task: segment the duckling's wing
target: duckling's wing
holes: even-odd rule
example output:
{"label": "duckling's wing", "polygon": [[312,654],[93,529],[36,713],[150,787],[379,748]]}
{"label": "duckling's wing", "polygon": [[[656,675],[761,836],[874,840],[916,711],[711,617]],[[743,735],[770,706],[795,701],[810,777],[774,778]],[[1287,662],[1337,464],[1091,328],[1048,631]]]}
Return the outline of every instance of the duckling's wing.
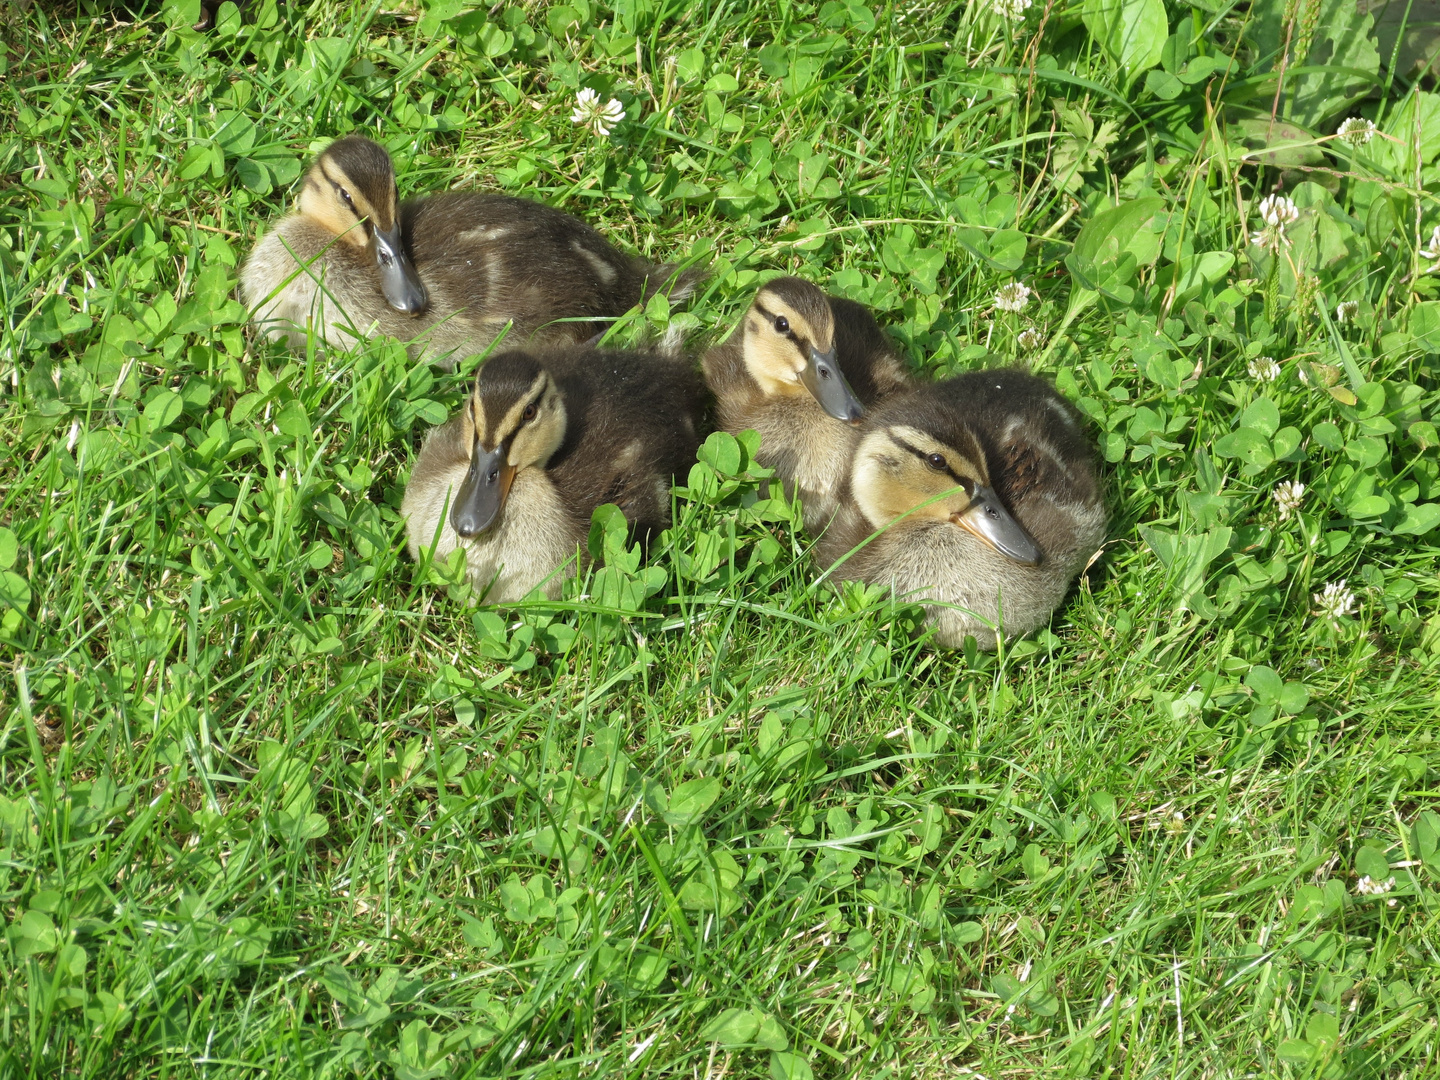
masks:
{"label": "duckling's wing", "polygon": [[1037,497],[1044,496],[1063,503],[1096,503],[1100,497],[1091,453],[1074,410],[1048,385],[1039,379],[1027,399],[1007,409],[997,407],[999,442],[992,454],[991,475],[999,494],[1014,509]]}
{"label": "duckling's wing", "polygon": [[[616,249],[597,231],[578,219],[542,204],[497,194],[447,193],[422,201],[414,211],[415,262],[428,284],[437,277],[449,285],[456,306],[490,322],[513,319],[521,336],[539,335],[537,341],[585,341],[654,292],[668,288],[673,268],[661,268]],[[703,271],[681,275],[691,288]]]}

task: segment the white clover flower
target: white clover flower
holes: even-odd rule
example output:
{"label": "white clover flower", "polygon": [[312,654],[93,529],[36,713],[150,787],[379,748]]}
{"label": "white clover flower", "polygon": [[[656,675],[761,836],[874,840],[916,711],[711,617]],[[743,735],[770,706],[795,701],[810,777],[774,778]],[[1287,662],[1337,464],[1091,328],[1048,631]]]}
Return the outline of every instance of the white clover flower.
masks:
{"label": "white clover flower", "polygon": [[1312,598],[1318,609],[1317,613],[1338,628],[1339,618],[1354,613],[1356,605],[1355,595],[1346,586],[1345,578],[1326,585],[1322,592],[1314,594]]}
{"label": "white clover flower", "polygon": [[1280,195],[1270,195],[1261,201],[1258,211],[1264,224],[1261,229],[1249,235],[1249,242],[1278,254],[1282,247],[1290,246],[1290,241],[1285,232],[1286,227],[1298,219],[1299,211],[1295,204],[1290,198]]}
{"label": "white clover flower", "polygon": [[[1360,878],[1355,887],[1355,893],[1359,896],[1381,896],[1390,892],[1395,886],[1395,878],[1392,876],[1383,881],[1377,881],[1367,875]],[[1387,906],[1396,907],[1396,900],[1392,898],[1387,900]]]}
{"label": "white clover flower", "polygon": [[1432,265],[1427,268],[1425,272],[1430,273],[1435,273],[1440,270],[1440,225],[1436,225],[1433,231],[1427,246],[1421,249],[1420,253],[1422,257],[1432,261]]}
{"label": "white clover flower", "polygon": [[1028,305],[1032,290],[1018,282],[1011,282],[1001,287],[994,296],[994,306],[1003,311],[1019,313]]}
{"label": "white clover flower", "polygon": [[1293,513],[1297,512],[1301,506],[1306,489],[1305,485],[1296,481],[1281,481],[1274,490],[1272,496],[1277,506],[1280,520],[1284,521],[1289,519]]}
{"label": "white clover flower", "polygon": [[1391,891],[1395,885],[1395,879],[1393,875],[1384,881],[1376,881],[1367,875],[1360,878],[1355,889],[1356,895],[1383,895]]}
{"label": "white clover flower", "polygon": [[1041,348],[1045,342],[1045,336],[1038,328],[1032,327],[1020,333],[1017,338],[1017,343],[1024,351],[1035,351]]}
{"label": "white clover flower", "polygon": [[1271,382],[1279,378],[1281,374],[1281,367],[1271,356],[1258,356],[1250,361],[1246,368],[1250,377],[1260,382]]}
{"label": "white clover flower", "polygon": [[1283,227],[1299,219],[1299,211],[1292,199],[1285,196],[1272,194],[1261,201],[1259,208],[1259,212],[1262,219],[1267,225]]}
{"label": "white clover flower", "polygon": [[1344,301],[1337,305],[1335,313],[1336,320],[1339,322],[1345,322],[1354,320],[1358,313],[1359,309],[1359,304],[1355,301]]}
{"label": "white clover flower", "polygon": [[586,87],[577,92],[576,105],[571,114],[571,119],[576,125],[590,126],[597,136],[604,137],[609,135],[613,129],[626,115],[623,106],[618,100],[613,98],[601,106],[598,93],[594,89]]}
{"label": "white clover flower", "polygon": [[1290,246],[1290,241],[1283,228],[1271,225],[1267,225],[1249,235],[1249,243],[1269,250],[1277,255],[1282,248]]}
{"label": "white clover flower", "polygon": [[1032,0],[991,0],[991,6],[993,11],[1000,16],[1014,20],[1020,20],[1024,18],[1024,13],[1032,4]]}
{"label": "white clover flower", "polygon": [[1345,120],[1339,127],[1336,133],[1337,137],[1356,146],[1362,146],[1368,143],[1377,132],[1377,127],[1373,122],[1367,119],[1358,117],[1352,117]]}

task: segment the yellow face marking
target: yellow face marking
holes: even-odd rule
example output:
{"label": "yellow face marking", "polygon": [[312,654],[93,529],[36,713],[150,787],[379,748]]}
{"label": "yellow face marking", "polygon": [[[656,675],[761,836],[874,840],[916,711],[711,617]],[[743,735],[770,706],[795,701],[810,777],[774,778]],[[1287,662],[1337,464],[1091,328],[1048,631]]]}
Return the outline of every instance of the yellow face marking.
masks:
{"label": "yellow face marking", "polygon": [[[830,341],[818,342],[808,321],[782,300],[763,294],[747,313],[743,345],[745,366],[755,380],[769,396],[796,396],[808,394],[799,375],[809,363],[808,348],[812,345],[822,351],[829,350]],[[786,331],[776,330],[777,319],[783,319]]]}
{"label": "yellow face marking", "polygon": [[[857,451],[852,479],[853,491],[863,513],[878,528],[906,515],[906,521],[953,520],[970,508],[971,497],[960,480],[979,482],[976,468],[964,455],[920,430],[903,424],[869,433]],[[944,460],[939,467],[930,460],[933,454]]]}
{"label": "yellow face marking", "polygon": [[370,241],[369,231],[361,222],[381,223],[393,220],[395,214],[394,195],[391,191],[384,207],[376,207],[339,167],[322,156],[310,170],[300,197],[300,211],[305,216],[350,245],[360,249],[368,248]]}

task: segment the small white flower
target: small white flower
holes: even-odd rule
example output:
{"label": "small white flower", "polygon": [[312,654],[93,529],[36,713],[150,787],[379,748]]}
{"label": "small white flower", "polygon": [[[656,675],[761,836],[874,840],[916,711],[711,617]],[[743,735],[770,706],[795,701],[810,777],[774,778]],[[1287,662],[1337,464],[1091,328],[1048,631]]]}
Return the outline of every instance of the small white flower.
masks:
{"label": "small white flower", "polygon": [[1003,311],[1019,313],[1028,305],[1032,290],[1018,282],[1011,282],[1001,287],[994,296],[994,306]]}
{"label": "small white flower", "polygon": [[1313,600],[1319,610],[1316,612],[1337,628],[1339,619],[1354,612],[1356,604],[1355,596],[1346,586],[1345,578],[1326,585],[1322,592],[1313,595]]}
{"label": "small white flower", "polygon": [[1306,489],[1305,485],[1296,481],[1281,481],[1274,490],[1272,496],[1277,506],[1280,521],[1288,520],[1301,506]]}
{"label": "small white flower", "polygon": [[1282,247],[1288,247],[1290,243],[1282,228],[1267,226],[1249,235],[1249,243],[1253,245],[1268,249],[1278,254]]}
{"label": "small white flower", "polygon": [[1261,201],[1258,211],[1264,224],[1262,228],[1250,234],[1249,243],[1267,249],[1276,254],[1283,248],[1290,246],[1290,241],[1285,231],[1286,227],[1298,219],[1299,211],[1293,201],[1286,196],[1270,195]]}
{"label": "small white flower", "polygon": [[1024,13],[1031,5],[1032,0],[991,0],[991,6],[993,11],[1000,16],[1014,20],[1020,20],[1024,18]]}
{"label": "small white flower", "polygon": [[1355,893],[1362,896],[1373,895],[1383,895],[1391,891],[1395,885],[1395,880],[1393,876],[1384,881],[1376,881],[1367,875],[1362,877],[1357,883]]}
{"label": "small white flower", "polygon": [[571,114],[571,119],[576,125],[590,126],[597,136],[604,137],[609,135],[613,129],[626,115],[623,106],[618,100],[613,98],[601,106],[598,93],[594,89],[586,87],[577,92],[576,105]]}
{"label": "small white flower", "polygon": [[1298,219],[1299,211],[1292,199],[1285,196],[1272,194],[1261,201],[1259,211],[1262,220],[1268,225],[1282,227],[1292,223]]}
{"label": "small white flower", "polygon": [[1362,147],[1375,137],[1375,133],[1378,129],[1372,121],[1367,120],[1363,117],[1351,117],[1343,123],[1335,133],[1335,137],[1339,138],[1356,147]]}
{"label": "small white flower", "polygon": [[1247,367],[1249,376],[1259,382],[1269,382],[1277,380],[1282,372],[1280,366],[1271,356],[1260,356],[1251,360]]}
{"label": "small white flower", "polygon": [[1356,146],[1362,146],[1366,144],[1373,138],[1377,131],[1376,125],[1370,120],[1357,117],[1352,117],[1347,119],[1341,124],[1336,133],[1337,137]]}
{"label": "small white flower", "polygon": [[1017,343],[1021,349],[1028,351],[1035,351],[1041,348],[1045,342],[1045,335],[1037,328],[1031,327],[1020,333],[1017,338]]}
{"label": "small white flower", "polygon": [[1352,321],[1357,316],[1359,309],[1359,304],[1355,301],[1345,301],[1338,304],[1336,308],[1335,315],[1337,322],[1343,322]]}
{"label": "small white flower", "polygon": [[1440,225],[1436,225],[1433,231],[1427,246],[1421,249],[1420,253],[1423,258],[1431,260],[1432,265],[1427,268],[1425,272],[1430,273],[1435,273],[1440,270]]}

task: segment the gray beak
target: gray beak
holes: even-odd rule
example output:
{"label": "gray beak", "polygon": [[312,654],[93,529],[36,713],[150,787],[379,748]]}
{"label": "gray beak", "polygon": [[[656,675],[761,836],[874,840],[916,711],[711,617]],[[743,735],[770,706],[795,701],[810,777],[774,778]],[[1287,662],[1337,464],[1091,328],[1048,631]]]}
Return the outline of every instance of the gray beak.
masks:
{"label": "gray beak", "polygon": [[829,416],[851,424],[859,423],[864,411],[845,379],[837,362],[834,350],[822,353],[811,347],[807,365],[801,372],[801,381]]}
{"label": "gray beak", "polygon": [[1033,566],[1039,564],[1042,554],[1035,542],[1004,506],[992,488],[977,484],[969,508],[952,516],[954,523],[972,533],[1012,560],[1025,565]]}
{"label": "gray beak", "polygon": [[509,443],[504,441],[493,451],[485,452],[477,443],[472,454],[471,465],[455,496],[450,516],[452,526],[462,539],[470,540],[491,526],[499,516],[515,476],[516,468],[508,463]]}
{"label": "gray beak", "polygon": [[404,249],[398,220],[388,231],[372,228],[377,263],[384,295],[391,307],[403,313],[414,315],[423,311],[428,303],[427,292]]}

